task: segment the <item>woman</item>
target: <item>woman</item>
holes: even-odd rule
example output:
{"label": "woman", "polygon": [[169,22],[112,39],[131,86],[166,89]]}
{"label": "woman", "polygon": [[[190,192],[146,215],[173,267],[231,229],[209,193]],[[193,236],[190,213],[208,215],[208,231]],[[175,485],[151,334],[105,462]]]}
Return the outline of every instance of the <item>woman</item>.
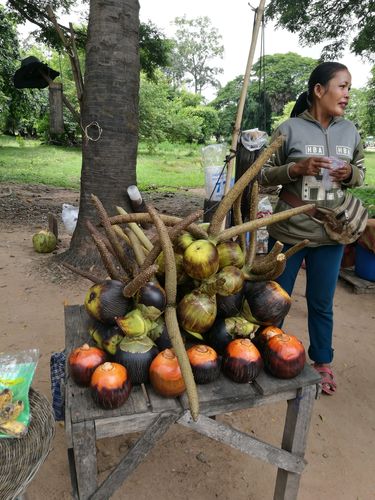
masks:
{"label": "woman", "polygon": [[[281,134],[286,137],[280,149],[262,169],[261,182],[264,186],[283,185],[275,213],[307,203],[313,203],[317,206],[333,208],[341,204],[344,198],[346,188],[362,185],[365,173],[363,151],[359,134],[354,125],[343,117],[348,102],[351,85],[351,76],[346,66],[336,62],[325,62],[317,66],[312,72],[308,82],[308,90],[299,97],[289,119],[282,123],[274,133],[274,137]],[[289,259],[285,271],[277,281],[291,295],[299,269],[304,259],[306,268],[306,296],[308,311],[308,326],[310,341],[309,356],[314,361],[313,365],[322,376],[322,392],[333,395],[337,387],[331,367],[333,356],[332,342],[333,320],[333,299],[339,273],[344,247],[330,239],[319,221],[314,210],[311,214],[298,215],[286,221],[269,226],[270,249],[277,239],[285,244],[284,250],[304,239],[309,239],[309,244]],[[331,181],[330,190],[322,181],[324,170],[328,170]],[[333,169],[331,165],[336,165],[336,158],[344,160],[338,168]]]}

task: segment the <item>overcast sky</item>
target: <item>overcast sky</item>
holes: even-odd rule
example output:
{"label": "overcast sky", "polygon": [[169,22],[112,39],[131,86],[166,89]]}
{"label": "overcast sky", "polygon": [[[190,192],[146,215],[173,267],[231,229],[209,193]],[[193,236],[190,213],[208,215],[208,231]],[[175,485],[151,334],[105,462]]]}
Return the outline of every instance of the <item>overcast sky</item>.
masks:
{"label": "overcast sky", "polygon": [[[247,0],[233,0],[229,3],[218,0],[161,0],[157,2],[153,0],[140,0],[140,15],[141,21],[150,20],[164,31],[165,35],[173,35],[174,29],[171,23],[176,16],[181,17],[185,15],[189,19],[205,16],[209,17],[213,26],[218,29],[223,38],[224,52],[224,59],[220,62],[225,72],[219,78],[223,85],[237,76],[245,73],[249,50],[254,17],[254,14],[249,5]],[[267,23],[265,33],[265,54],[284,53],[292,51],[304,56],[318,58],[320,54],[320,46],[304,47],[299,45],[297,36],[283,30],[276,30],[272,24]],[[347,65],[352,75],[352,86],[358,88],[365,85],[370,77],[371,64],[363,62],[360,58],[347,52],[339,61]],[[258,40],[257,49],[255,55],[255,62],[260,56],[260,41]],[[255,7],[259,5],[259,0],[250,0],[251,5]]]}

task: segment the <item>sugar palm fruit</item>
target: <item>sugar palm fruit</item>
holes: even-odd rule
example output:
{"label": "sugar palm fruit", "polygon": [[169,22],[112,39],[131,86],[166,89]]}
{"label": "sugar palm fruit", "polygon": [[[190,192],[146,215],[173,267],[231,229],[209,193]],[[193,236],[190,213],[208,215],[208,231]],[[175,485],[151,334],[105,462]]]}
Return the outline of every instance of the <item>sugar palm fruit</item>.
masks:
{"label": "sugar palm fruit", "polygon": [[123,316],[133,307],[133,301],[123,295],[124,284],[117,280],[106,280],[101,283],[92,285],[87,292],[84,302],[85,307],[90,316],[105,324],[115,324],[115,318]]}
{"label": "sugar palm fruit", "polygon": [[57,240],[55,235],[51,231],[47,230],[41,230],[33,235],[32,240],[34,250],[39,253],[49,253],[56,249],[57,244]]}

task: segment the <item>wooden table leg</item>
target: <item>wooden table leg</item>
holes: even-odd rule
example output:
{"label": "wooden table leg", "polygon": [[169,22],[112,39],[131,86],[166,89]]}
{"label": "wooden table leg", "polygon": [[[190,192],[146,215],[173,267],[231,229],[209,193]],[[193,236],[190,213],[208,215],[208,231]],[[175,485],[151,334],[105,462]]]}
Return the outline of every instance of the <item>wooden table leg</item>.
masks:
{"label": "wooden table leg", "polygon": [[[139,439],[111,473],[107,478],[91,496],[89,500],[102,500],[110,498],[132,472],[145,458],[149,452],[177,419],[179,415],[175,413],[171,413],[165,412],[157,416],[152,424],[147,427],[147,428]],[[152,497],[151,491],[149,496]]]}
{"label": "wooden table leg", "polygon": [[82,423],[73,424],[72,429],[72,433],[75,467],[77,483],[79,499],[84,500],[88,499],[96,491],[97,485],[97,470],[96,447],[96,438],[94,422],[92,421],[80,422]]}
{"label": "wooden table leg", "polygon": [[[312,385],[298,390],[296,399],[288,400],[288,405],[282,442],[282,448],[304,458],[308,432],[312,415],[314,400],[316,393],[316,386]],[[293,500],[297,498],[301,474],[287,471],[279,468],[277,474],[274,496],[274,500]]]}

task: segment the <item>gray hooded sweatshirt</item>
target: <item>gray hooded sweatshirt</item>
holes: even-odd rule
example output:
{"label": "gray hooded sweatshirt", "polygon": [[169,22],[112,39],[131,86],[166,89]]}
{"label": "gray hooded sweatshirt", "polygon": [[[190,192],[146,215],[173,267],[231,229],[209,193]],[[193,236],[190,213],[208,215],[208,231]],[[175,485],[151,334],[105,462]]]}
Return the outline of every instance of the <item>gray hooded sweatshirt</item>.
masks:
{"label": "gray hooded sweatshirt", "polygon": [[[276,186],[281,184],[283,189],[290,192],[305,202],[314,203],[318,206],[330,208],[335,208],[343,202],[345,195],[345,190],[349,187],[359,186],[363,184],[365,174],[363,148],[359,134],[353,123],[341,117],[335,117],[326,129],[306,111],[297,117],[288,119],[277,128],[273,135],[273,139],[280,135],[286,136],[283,144],[264,166],[261,172],[261,184],[265,186]],[[288,171],[291,165],[312,156],[334,156],[351,164],[352,170],[352,176],[344,182],[334,182],[331,190],[325,191],[322,184],[322,175],[291,178]],[[294,244],[304,239],[310,239],[309,246],[314,246],[330,244],[338,244],[329,238],[322,225],[306,214],[301,214],[268,227],[269,234],[275,239],[285,243]],[[291,208],[288,204],[279,199],[274,212],[277,213]]]}

